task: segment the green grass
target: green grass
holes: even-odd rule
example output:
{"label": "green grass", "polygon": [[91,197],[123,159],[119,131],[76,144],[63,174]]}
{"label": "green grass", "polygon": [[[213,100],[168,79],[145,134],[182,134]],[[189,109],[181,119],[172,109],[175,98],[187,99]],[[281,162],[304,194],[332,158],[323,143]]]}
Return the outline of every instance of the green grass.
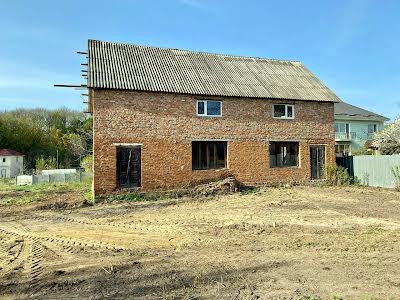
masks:
{"label": "green grass", "polygon": [[45,197],[49,194],[56,193],[63,193],[75,191],[79,191],[83,193],[83,194],[91,192],[91,178],[84,178],[83,182],[57,183],[59,184],[45,184],[47,183],[40,184],[20,186],[15,186],[15,179],[0,179],[0,204],[6,205],[10,205],[31,203],[39,200]]}
{"label": "green grass", "polygon": [[149,200],[145,198],[144,195],[135,193],[129,193],[125,194],[115,195],[108,197],[108,200],[114,201],[112,200],[121,201],[140,201]]}
{"label": "green grass", "polygon": [[245,195],[249,195],[254,194],[258,192],[258,189],[255,187],[246,187],[248,188],[244,188],[241,192],[241,194]]}

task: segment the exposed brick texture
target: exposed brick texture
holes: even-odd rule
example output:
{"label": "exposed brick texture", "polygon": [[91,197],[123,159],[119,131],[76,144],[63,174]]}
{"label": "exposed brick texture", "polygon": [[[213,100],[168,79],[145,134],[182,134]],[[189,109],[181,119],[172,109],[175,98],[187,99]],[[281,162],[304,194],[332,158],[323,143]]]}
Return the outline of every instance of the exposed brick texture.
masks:
{"label": "exposed brick texture", "polygon": [[[93,106],[94,128],[94,189],[96,195],[103,195],[117,190],[116,169],[116,143],[140,143],[142,150],[141,190],[164,189],[188,185],[232,174],[240,181],[247,183],[265,183],[295,181],[305,181],[310,179],[310,169],[309,148],[310,144],[326,144],[326,163],[334,164],[334,119],[333,103],[305,101],[293,101],[224,97],[199,97],[190,95],[95,89],[91,91],[91,102]],[[192,140],[228,140],[228,168],[221,170],[192,171],[192,155],[191,144]],[[269,141],[299,141],[300,166],[289,168],[269,168]],[[222,117],[196,117],[196,99],[213,99],[222,100]],[[272,119],[273,103],[295,104],[295,120]]]}

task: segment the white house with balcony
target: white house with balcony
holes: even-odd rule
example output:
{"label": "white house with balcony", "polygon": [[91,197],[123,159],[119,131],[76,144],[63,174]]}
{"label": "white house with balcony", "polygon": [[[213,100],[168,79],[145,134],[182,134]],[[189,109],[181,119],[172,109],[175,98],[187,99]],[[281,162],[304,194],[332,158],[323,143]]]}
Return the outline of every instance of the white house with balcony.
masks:
{"label": "white house with balcony", "polygon": [[388,118],[355,106],[342,102],[338,103],[335,103],[334,109],[335,113],[335,138],[336,156],[338,157],[350,155],[356,150],[365,147],[375,155],[378,150],[370,145],[375,133],[383,130],[385,122],[389,120]]}
{"label": "white house with balcony", "polygon": [[24,155],[12,149],[0,149],[0,178],[12,178],[17,176],[23,174],[23,161]]}

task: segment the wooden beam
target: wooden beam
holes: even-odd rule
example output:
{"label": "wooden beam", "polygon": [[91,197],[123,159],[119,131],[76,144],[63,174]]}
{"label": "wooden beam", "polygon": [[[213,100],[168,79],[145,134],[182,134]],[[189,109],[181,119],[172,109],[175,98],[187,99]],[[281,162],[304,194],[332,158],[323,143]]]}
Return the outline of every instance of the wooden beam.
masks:
{"label": "wooden beam", "polygon": [[54,84],[54,87],[60,87],[75,88],[85,88],[88,86],[86,85],[75,85],[59,84]]}

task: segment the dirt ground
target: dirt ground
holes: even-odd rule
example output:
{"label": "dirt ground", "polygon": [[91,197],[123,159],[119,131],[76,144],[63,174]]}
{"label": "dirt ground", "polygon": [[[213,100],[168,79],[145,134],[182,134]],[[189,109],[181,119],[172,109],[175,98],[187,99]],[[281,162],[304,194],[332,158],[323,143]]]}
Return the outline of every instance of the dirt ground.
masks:
{"label": "dirt ground", "polygon": [[80,207],[78,195],[63,195],[64,200],[56,199],[20,206],[0,206],[0,298],[5,299],[126,299],[390,299],[400,299],[400,193],[391,190],[354,187],[315,187],[266,188],[254,193],[225,195],[196,199],[185,198],[152,202],[103,202],[91,207]]}

